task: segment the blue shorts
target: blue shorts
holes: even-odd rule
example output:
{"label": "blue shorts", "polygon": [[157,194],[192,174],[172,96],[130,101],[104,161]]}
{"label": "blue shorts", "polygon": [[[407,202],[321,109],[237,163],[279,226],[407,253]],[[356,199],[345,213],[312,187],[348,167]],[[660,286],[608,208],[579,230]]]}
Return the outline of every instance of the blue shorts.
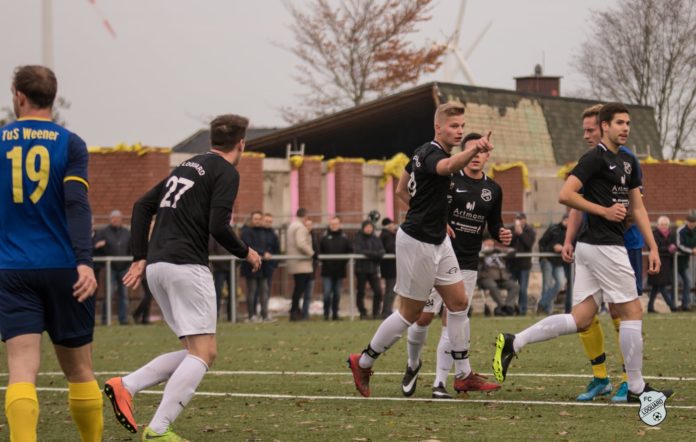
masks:
{"label": "blue shorts", "polygon": [[643,274],[642,270],[643,264],[642,249],[627,249],[628,257],[635,274],[636,278],[636,284],[639,297],[642,294],[643,290]]}
{"label": "blue shorts", "polygon": [[42,333],[47,331],[53,343],[67,347],[76,348],[92,342],[95,322],[95,305],[93,296],[80,303],[73,297],[73,285],[78,279],[76,268],[70,269],[8,270],[0,270],[0,333],[3,342],[14,337],[26,334]]}

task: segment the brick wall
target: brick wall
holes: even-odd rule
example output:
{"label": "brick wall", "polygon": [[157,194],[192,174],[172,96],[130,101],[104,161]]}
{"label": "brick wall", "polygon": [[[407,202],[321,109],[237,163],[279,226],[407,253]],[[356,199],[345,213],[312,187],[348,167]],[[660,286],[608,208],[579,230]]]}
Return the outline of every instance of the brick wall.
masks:
{"label": "brick wall", "polygon": [[239,163],[237,169],[240,174],[240,186],[234,207],[234,220],[236,223],[243,222],[248,218],[250,213],[256,210],[264,211],[263,162],[263,158],[258,156],[247,156],[245,155]]}
{"label": "brick wall", "polygon": [[321,161],[313,158],[305,158],[301,166],[298,171],[299,185],[299,208],[305,208],[311,214],[313,222],[321,222],[322,201],[323,195],[322,182]]}
{"label": "brick wall", "polygon": [[89,177],[90,185],[89,198],[96,224],[103,224],[108,222],[108,216],[111,210],[117,209],[122,211],[127,221],[129,221],[133,203],[148,190],[168,175],[169,171],[169,151],[163,151],[148,152],[142,156],[135,152],[117,151],[108,153],[94,152],[90,153],[89,164]]}
{"label": "brick wall", "polygon": [[515,167],[502,172],[496,172],[493,179],[501,186],[503,193],[503,204],[502,208],[503,216],[503,220],[506,224],[514,221],[514,213],[524,211],[524,200],[525,192],[523,184],[523,180],[522,169],[519,167]]}
{"label": "brick wall", "polygon": [[363,164],[351,162],[337,162],[335,166],[336,212],[341,216],[344,223],[360,223],[363,219]]}
{"label": "brick wall", "polygon": [[679,219],[685,219],[687,213],[691,210],[696,209],[696,167],[662,162],[650,164],[641,164],[644,177],[644,202],[652,221],[656,220],[659,215],[664,214],[670,217],[672,221]]}

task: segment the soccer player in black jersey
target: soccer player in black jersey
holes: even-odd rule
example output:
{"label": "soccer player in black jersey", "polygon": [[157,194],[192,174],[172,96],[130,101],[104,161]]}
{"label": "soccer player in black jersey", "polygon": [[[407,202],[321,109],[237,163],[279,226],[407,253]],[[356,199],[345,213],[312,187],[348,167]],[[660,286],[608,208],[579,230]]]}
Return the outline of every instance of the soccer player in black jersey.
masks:
{"label": "soccer player in black jersey", "polygon": [[[619,148],[627,141],[630,130],[629,110],[621,103],[608,103],[600,109],[599,120],[603,139],[595,148],[583,155],[562,187],[558,202],[587,213],[587,226],[579,236],[575,254],[576,268],[573,295],[572,313],[549,316],[517,334],[499,334],[492,368],[498,381],[504,381],[510,361],[525,345],[588,329],[602,302],[610,302],[620,318],[620,346],[624,359],[628,382],[627,402],[640,402],[640,395],[653,389],[644,382],[642,375],[643,343],[642,334],[642,306],[638,298],[635,277],[624,244],[624,220],[629,209],[650,250],[648,272],[652,274],[659,272],[660,261],[655,241],[651,233],[649,219],[640,194],[641,179],[637,157]],[[670,397],[673,391],[663,390],[664,396]],[[578,192],[583,189],[584,195]]]}
{"label": "soccer player in black jersey", "polygon": [[[503,194],[501,187],[486,175],[483,169],[490,155],[488,152],[480,152],[460,171],[452,175],[448,198],[449,202],[449,226],[451,230],[453,246],[467,294],[473,293],[477,279],[477,272],[484,229],[487,227],[492,237],[506,245],[511,244],[512,232],[504,227],[501,215]],[[427,337],[428,328],[434,317],[442,309],[442,299],[437,291],[433,289],[426,305],[417,322],[408,328],[408,361],[405,374],[402,381],[402,391],[405,396],[411,396],[416,390],[417,376],[422,364],[420,354]],[[485,377],[472,371],[469,361],[470,322],[467,318],[465,322],[465,338],[466,342],[464,363],[465,367],[459,378],[455,379],[454,388],[458,391],[490,391],[500,388],[499,384],[488,382]],[[448,333],[443,329],[437,351],[437,369],[431,397],[438,399],[451,397],[446,390],[447,378],[452,365],[451,348]],[[477,133],[470,133],[464,139],[463,144],[465,148],[483,137]],[[446,327],[447,309],[442,312],[443,323]]]}
{"label": "soccer player in black jersey", "polygon": [[400,308],[382,322],[367,348],[360,354],[350,354],[348,364],[352,371],[356,388],[364,396],[370,396],[369,380],[372,372],[371,368],[378,356],[394,344],[408,328],[420,316],[433,286],[437,289],[450,313],[447,327],[457,374],[464,373],[466,352],[465,323],[467,316],[468,300],[459,271],[459,266],[446,230],[448,213],[447,195],[450,187],[450,175],[459,171],[480,152],[489,152],[493,147],[485,136],[459,153],[450,156],[451,148],[461,144],[464,134],[464,104],[451,102],[438,106],[434,117],[435,139],[416,149],[398,184],[397,195],[410,205],[405,220],[397,232],[396,250],[397,281],[394,291],[401,297]]}
{"label": "soccer player in black jersey", "polygon": [[[172,431],[170,426],[193,396],[197,387],[216,357],[216,298],[213,279],[208,266],[208,239],[210,235],[231,253],[246,260],[256,272],[262,264],[259,255],[240,240],[230,225],[232,209],[239,187],[239,174],[236,168],[243,152],[248,119],[235,115],[221,115],[211,122],[211,150],[181,163],[169,176],[158,184],[134,204],[132,219],[132,245],[134,260],[123,281],[132,289],[139,285],[146,270],[148,284],[161,310],[165,320],[184,346],[183,350],[163,354],[129,375],[110,379],[106,382],[105,391],[112,404],[118,421],[131,432],[137,432],[137,425],[132,413],[132,396],[143,389],[167,381],[159,407],[143,434],[143,439],[156,438],[160,440],[183,440]],[[149,222],[155,214],[156,219],[151,237],[148,242]]]}

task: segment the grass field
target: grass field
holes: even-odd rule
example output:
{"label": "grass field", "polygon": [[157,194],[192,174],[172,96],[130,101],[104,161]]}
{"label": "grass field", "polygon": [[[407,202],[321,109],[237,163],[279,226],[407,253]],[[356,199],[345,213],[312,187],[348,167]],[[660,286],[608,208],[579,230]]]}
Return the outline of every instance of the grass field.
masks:
{"label": "grass field", "polygon": [[[659,387],[673,387],[677,394],[667,402],[668,417],[660,427],[651,428],[639,421],[637,406],[610,406],[605,398],[585,406],[574,402],[574,397],[583,390],[591,373],[577,336],[569,336],[527,347],[511,367],[509,377],[501,390],[495,393],[462,395],[451,401],[430,401],[439,325],[432,327],[424,353],[424,366],[415,397],[406,401],[400,393],[400,380],[405,364],[405,338],[379,359],[372,381],[373,398],[363,400],[355,390],[345,362],[348,353],[363,349],[380,322],[337,322],[312,321],[300,323],[240,324],[219,324],[219,354],[215,365],[201,385],[198,393],[174,425],[178,433],[194,441],[279,441],[480,440],[649,440],[696,440],[696,314],[649,315],[644,322],[645,346],[644,374],[648,377],[666,377],[671,379],[647,379]],[[133,370],[161,352],[179,349],[173,335],[164,324],[159,325],[98,327],[95,340],[95,365],[100,383],[119,372]],[[50,346],[45,344],[39,395],[41,406],[39,441],[70,441],[78,439],[67,409],[66,383],[60,374]],[[471,359],[474,370],[489,374],[495,334],[500,331],[519,331],[537,318],[487,318],[473,316]],[[154,413],[161,389],[136,395],[136,418],[144,426]],[[139,440],[118,425],[105,398],[105,440]],[[607,340],[607,359],[612,376],[618,373],[616,338],[609,317],[601,316]],[[8,440],[7,426],[3,419],[0,439]],[[5,377],[7,363],[3,355],[0,370]]]}

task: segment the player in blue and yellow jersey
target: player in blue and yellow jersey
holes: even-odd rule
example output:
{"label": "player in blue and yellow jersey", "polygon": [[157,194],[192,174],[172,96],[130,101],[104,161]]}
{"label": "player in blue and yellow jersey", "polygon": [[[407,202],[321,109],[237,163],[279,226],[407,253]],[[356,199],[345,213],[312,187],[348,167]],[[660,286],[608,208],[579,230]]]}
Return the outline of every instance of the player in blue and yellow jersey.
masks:
{"label": "player in blue and yellow jersey", "polygon": [[57,92],[57,82],[53,72],[44,66],[22,66],[15,70],[12,86],[13,105],[17,120],[0,129],[0,334],[7,347],[9,377],[5,400],[5,409],[12,441],[36,441],[39,409],[35,385],[40,363],[41,335],[46,330],[53,344],[57,358],[69,384],[69,409],[83,441],[100,441],[103,433],[102,398],[92,368],[92,344],[94,321],[94,301],[92,297],[96,286],[91,257],[91,212],[87,197],[88,183],[87,177],[88,155],[85,143],[76,135],[51,121],[52,107]]}

